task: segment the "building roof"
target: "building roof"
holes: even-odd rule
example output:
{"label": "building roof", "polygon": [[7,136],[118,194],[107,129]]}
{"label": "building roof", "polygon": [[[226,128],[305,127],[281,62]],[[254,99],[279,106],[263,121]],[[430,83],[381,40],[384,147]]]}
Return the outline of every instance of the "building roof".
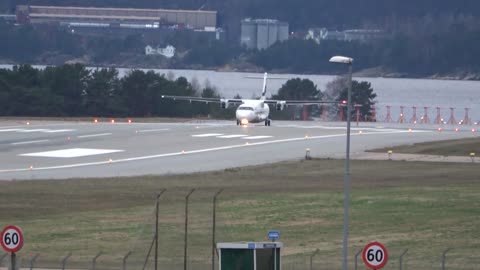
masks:
{"label": "building roof", "polygon": [[50,9],[54,9],[59,10],[63,9],[68,10],[86,10],[119,11],[144,11],[165,12],[174,12],[195,13],[216,14],[217,12],[218,11],[198,10],[184,10],[162,9],[147,9],[125,8],[115,8],[93,7],[78,7],[56,6],[38,6],[30,5],[29,7],[33,9],[35,8]]}

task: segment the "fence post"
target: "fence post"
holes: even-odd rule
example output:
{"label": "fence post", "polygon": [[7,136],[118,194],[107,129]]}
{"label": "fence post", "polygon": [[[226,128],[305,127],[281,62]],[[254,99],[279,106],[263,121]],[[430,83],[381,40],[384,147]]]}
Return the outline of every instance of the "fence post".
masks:
{"label": "fence post", "polygon": [[443,252],[442,257],[442,270],[445,270],[445,265],[446,255],[451,249],[452,251],[452,248],[448,248]]}
{"label": "fence post", "polygon": [[185,198],[185,222],[184,241],[184,270],[187,270],[187,250],[188,232],[188,212],[189,198],[191,194],[196,190],[192,188]]}
{"label": "fence post", "polygon": [[96,261],[103,253],[101,250],[98,254],[97,252],[97,255],[93,258],[92,263],[92,270],[96,270]]}
{"label": "fence post", "polygon": [[408,249],[405,249],[403,253],[400,255],[399,260],[399,268],[400,270],[404,269],[402,267],[402,263],[403,257],[408,251]]}
{"label": "fence post", "polygon": [[62,270],[65,270],[66,263],[69,258],[71,257],[72,253],[70,252],[69,254],[62,259]]}
{"label": "fence post", "polygon": [[129,251],[123,258],[122,270],[126,270],[126,262],[127,258],[131,255],[132,251]]}
{"label": "fence post", "polygon": [[142,270],[144,270],[148,262],[149,257],[152,249],[155,242],[155,237],[153,237],[152,242],[150,246],[149,250],[145,259],[145,260]]}
{"label": "fence post", "polygon": [[158,239],[159,235],[158,232],[159,214],[159,200],[161,196],[166,190],[167,189],[162,189],[160,193],[158,195],[157,193],[156,202],[156,214],[155,233],[155,264],[154,269],[157,270],[158,268]]}
{"label": "fence post", "polygon": [[215,270],[215,248],[216,242],[215,238],[216,234],[216,206],[217,198],[223,190],[224,189],[219,189],[215,194],[213,198],[213,202],[212,225],[212,251],[211,264],[212,270]]}
{"label": "fence post", "polygon": [[30,270],[32,270],[34,268],[34,264],[36,260],[39,256],[40,254],[37,253],[30,261]]}
{"label": "fence post", "polygon": [[358,264],[358,257],[363,250],[363,248],[359,250],[355,255],[355,268],[353,269],[357,270]]}
{"label": "fence post", "polygon": [[310,256],[310,270],[313,270],[313,257],[317,255],[319,251],[318,247]]}

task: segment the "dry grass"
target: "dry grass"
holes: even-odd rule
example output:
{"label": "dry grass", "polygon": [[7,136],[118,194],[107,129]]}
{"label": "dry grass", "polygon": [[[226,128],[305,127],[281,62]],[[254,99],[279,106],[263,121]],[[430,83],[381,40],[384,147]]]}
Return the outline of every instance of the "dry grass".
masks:
{"label": "dry grass", "polygon": [[[212,196],[220,187],[226,190],[219,196],[217,235],[218,241],[264,241],[268,229],[281,230],[281,239],[286,245],[284,262],[307,265],[307,255],[317,248],[322,249],[316,261],[330,260],[332,269],[340,263],[343,214],[343,178],[344,162],[340,160],[311,160],[286,162],[262,166],[199,174],[93,180],[34,181],[0,182],[0,226],[12,223],[21,226],[26,236],[26,245],[19,255],[27,258],[37,252],[42,254],[39,263],[43,265],[56,265],[67,252],[73,251],[72,266],[87,267],[92,257],[101,250],[107,253],[99,259],[98,267],[120,266],[122,256],[129,250],[135,251],[129,259],[131,268],[138,269],[143,262],[153,235],[155,193],[163,188],[167,189],[160,203],[160,259],[164,269],[181,269],[183,260],[184,201],[186,193],[193,187],[197,188],[191,199],[189,225],[189,263],[205,270],[209,262],[211,239]],[[417,163],[386,161],[351,161],[352,191],[350,233],[350,255],[370,240],[378,240],[387,244],[393,257],[407,247],[412,254],[409,260],[414,269],[430,269],[424,265],[435,265],[444,247],[453,246],[470,251],[480,249],[480,218],[480,184],[477,164]],[[467,254],[454,262],[459,267],[465,265],[471,269],[479,260]],[[396,267],[394,259],[390,267]]]}
{"label": "dry grass", "polygon": [[410,145],[405,145],[391,148],[387,148],[371,150],[371,152],[379,152],[384,153],[391,149],[395,153],[420,154],[432,155],[451,156],[469,156],[473,152],[480,156],[480,137],[474,137],[476,138],[453,140],[448,140],[435,142],[419,143],[414,144]]}

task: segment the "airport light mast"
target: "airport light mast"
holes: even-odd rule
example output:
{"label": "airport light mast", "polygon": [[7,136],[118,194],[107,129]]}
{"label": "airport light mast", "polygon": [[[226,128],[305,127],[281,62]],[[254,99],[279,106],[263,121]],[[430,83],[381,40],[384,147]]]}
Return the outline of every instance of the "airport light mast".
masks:
{"label": "airport light mast", "polygon": [[348,83],[347,106],[347,125],[346,148],[345,168],[344,181],[344,211],[343,234],[343,241],[342,264],[342,270],[347,270],[347,262],[348,240],[348,225],[350,198],[350,160],[350,136],[351,114],[351,101],[352,79],[352,70],[353,58],[346,57],[342,56],[333,56],[329,61],[333,63],[345,64],[348,65]]}

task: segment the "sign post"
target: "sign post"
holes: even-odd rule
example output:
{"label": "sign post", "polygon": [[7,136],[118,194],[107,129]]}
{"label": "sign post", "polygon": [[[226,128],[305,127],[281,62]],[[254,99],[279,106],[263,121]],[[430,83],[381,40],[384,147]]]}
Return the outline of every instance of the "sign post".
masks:
{"label": "sign post", "polygon": [[278,240],[280,236],[280,232],[278,231],[268,231],[268,239],[273,241]]}
{"label": "sign post", "polygon": [[[275,242],[275,240],[278,240],[280,236],[280,232],[278,231],[268,231],[268,239],[271,240],[273,241],[271,242]],[[276,249],[274,246],[273,250],[274,254],[273,253],[274,261],[274,270],[277,270],[277,262],[276,253]]]}
{"label": "sign post", "polygon": [[3,229],[0,235],[1,236],[1,240],[0,241],[2,246],[5,251],[11,253],[11,268],[12,270],[16,270],[16,255],[15,253],[17,252],[22,248],[24,239],[23,236],[22,232],[20,228],[12,225],[9,225]]}
{"label": "sign post", "polygon": [[368,244],[367,244],[363,250],[362,255],[363,261],[366,266],[371,269],[376,270],[383,268],[386,264],[388,260],[388,254],[387,250],[384,245],[378,242],[372,242]]}

